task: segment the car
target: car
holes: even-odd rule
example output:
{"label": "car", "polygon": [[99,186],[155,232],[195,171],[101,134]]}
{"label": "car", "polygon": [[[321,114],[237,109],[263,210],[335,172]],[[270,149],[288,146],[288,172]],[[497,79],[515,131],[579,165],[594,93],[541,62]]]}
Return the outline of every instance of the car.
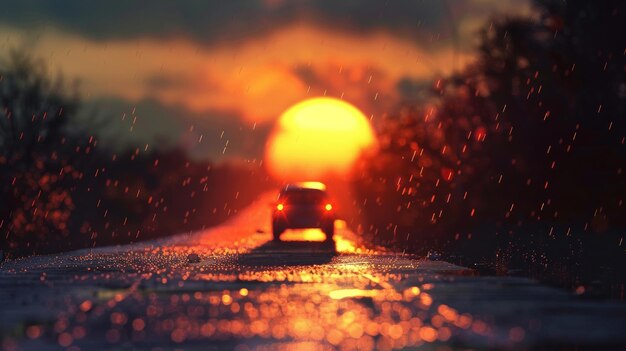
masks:
{"label": "car", "polygon": [[274,241],[280,241],[280,236],[285,230],[291,229],[320,228],[326,235],[326,242],[333,242],[335,214],[335,210],[331,202],[324,184],[319,182],[302,182],[287,184],[280,192],[272,213],[272,229]]}

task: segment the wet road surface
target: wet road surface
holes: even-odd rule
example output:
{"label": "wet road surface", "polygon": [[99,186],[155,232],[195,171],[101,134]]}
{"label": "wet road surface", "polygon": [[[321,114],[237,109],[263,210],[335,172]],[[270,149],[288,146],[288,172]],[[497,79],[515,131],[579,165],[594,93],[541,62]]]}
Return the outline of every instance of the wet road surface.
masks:
{"label": "wet road surface", "polygon": [[474,271],[447,263],[394,253],[362,243],[340,220],[337,224],[336,249],[314,240],[323,240],[323,234],[315,230],[284,233],[284,243],[270,242],[268,199],[263,198],[224,224],[205,231],[134,245],[83,250],[57,255],[33,257],[6,262],[0,268],[0,346],[5,350],[208,350],[212,349],[259,350],[371,350],[412,349],[435,350],[470,349],[558,349],[626,350],[626,304],[614,301],[585,300],[564,291],[544,286],[526,278],[478,276]]}

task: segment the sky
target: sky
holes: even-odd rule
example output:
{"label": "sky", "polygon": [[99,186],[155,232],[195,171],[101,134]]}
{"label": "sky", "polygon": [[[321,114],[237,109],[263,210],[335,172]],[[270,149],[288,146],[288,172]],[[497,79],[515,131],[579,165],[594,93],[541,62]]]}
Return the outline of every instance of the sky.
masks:
{"label": "sky", "polygon": [[87,127],[106,125],[96,131],[104,144],[113,147],[182,147],[194,158],[215,160],[238,159],[255,161],[261,158],[267,137],[280,114],[303,99],[325,96],[338,98],[357,106],[376,126],[376,121],[403,103],[420,103],[420,91],[429,87],[433,80],[461,69],[472,61],[475,52],[477,33],[494,16],[532,16],[532,5],[526,0],[424,0],[420,1],[344,0],[292,1],[272,0],[216,1],[100,1],[58,0],[0,1],[0,59],[13,49],[24,50],[45,61],[52,73],[61,72],[66,79],[79,81],[83,106],[79,123]]}

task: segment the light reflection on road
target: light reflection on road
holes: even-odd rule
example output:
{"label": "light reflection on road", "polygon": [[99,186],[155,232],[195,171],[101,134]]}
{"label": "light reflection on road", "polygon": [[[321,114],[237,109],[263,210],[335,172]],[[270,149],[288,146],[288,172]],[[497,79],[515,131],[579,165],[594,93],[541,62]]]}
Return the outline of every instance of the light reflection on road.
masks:
{"label": "light reflection on road", "polygon": [[[0,337],[3,350],[33,350],[61,348],[75,350],[132,348],[137,349],[203,349],[209,345],[229,349],[290,349],[388,350],[408,347],[458,345],[468,348],[526,348],[539,340],[557,340],[568,345],[588,335],[583,333],[572,334],[559,323],[581,327],[593,322],[597,332],[621,342],[624,331],[614,326],[623,323],[626,312],[623,306],[611,306],[611,313],[592,315],[590,310],[557,291],[544,288],[529,280],[480,279],[466,275],[473,272],[444,262],[422,260],[364,245],[340,220],[336,225],[336,252],[324,244],[325,235],[318,230],[293,231],[283,234],[284,243],[272,243],[268,225],[269,213],[265,198],[223,225],[203,232],[120,248],[102,248],[53,256],[44,256],[6,263],[0,271]],[[566,319],[544,313],[551,308],[572,314]],[[515,312],[518,304],[524,307],[524,315]]]}

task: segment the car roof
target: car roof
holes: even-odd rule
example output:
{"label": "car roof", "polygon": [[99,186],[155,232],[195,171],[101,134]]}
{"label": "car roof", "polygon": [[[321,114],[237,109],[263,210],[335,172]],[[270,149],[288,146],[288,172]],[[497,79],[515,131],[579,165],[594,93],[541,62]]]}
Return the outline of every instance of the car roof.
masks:
{"label": "car roof", "polygon": [[282,191],[283,192],[300,191],[315,190],[325,192],[326,190],[326,185],[320,182],[299,182],[297,183],[290,183],[285,186]]}

